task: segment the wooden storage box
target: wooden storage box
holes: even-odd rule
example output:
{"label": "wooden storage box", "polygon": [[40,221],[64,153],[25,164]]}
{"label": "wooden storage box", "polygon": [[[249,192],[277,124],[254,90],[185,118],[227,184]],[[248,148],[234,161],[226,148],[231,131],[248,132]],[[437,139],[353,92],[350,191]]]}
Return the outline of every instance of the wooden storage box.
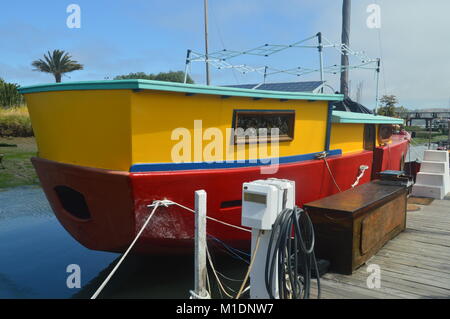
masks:
{"label": "wooden storage box", "polygon": [[315,251],[318,258],[330,260],[330,266],[332,271],[343,274],[349,274],[364,263],[372,256],[388,241],[405,229],[406,225],[407,188],[399,186],[381,185],[377,180],[354,188],[304,205],[314,225],[316,239],[315,244]]}

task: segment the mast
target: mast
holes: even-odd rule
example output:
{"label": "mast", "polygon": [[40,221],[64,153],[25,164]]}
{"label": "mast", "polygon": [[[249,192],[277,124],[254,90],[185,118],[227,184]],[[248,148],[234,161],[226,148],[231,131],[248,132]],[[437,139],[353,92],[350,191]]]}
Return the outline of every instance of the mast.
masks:
{"label": "mast", "polygon": [[346,96],[344,97],[348,97],[349,89],[348,80],[349,82],[349,72],[348,74],[349,58],[346,50],[349,46],[350,30],[351,5],[351,0],[343,0],[342,17],[342,44],[344,45],[343,52],[341,56],[341,75],[340,92]]}
{"label": "mast", "polygon": [[208,52],[208,0],[204,0],[204,11],[205,37],[205,52],[206,72],[206,84],[209,85],[210,85],[210,75],[209,71]]}

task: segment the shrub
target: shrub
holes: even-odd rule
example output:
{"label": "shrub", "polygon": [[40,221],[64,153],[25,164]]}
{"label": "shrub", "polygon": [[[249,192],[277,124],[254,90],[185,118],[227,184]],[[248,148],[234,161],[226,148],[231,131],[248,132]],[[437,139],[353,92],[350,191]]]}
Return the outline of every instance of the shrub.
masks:
{"label": "shrub", "polygon": [[[183,71],[170,71],[168,72],[161,72],[157,74],[147,74],[143,72],[131,73],[127,75],[120,75],[115,77],[114,80],[138,79],[155,80],[159,81],[174,82],[183,83],[185,74]],[[187,83],[191,84],[195,83],[188,73],[187,78]]]}
{"label": "shrub", "polygon": [[[419,138],[429,138],[430,134],[428,131],[419,131],[417,132],[416,133],[416,137]],[[431,132],[431,137],[433,137],[441,135],[441,133],[439,132]]]}
{"label": "shrub", "polygon": [[34,135],[32,129],[31,122],[26,106],[20,106],[7,109],[3,108],[0,108],[0,137],[30,137]]}
{"label": "shrub", "polygon": [[18,87],[20,87],[16,84],[10,83],[5,82],[4,80],[0,78],[0,107],[7,108],[18,106],[22,105],[24,103],[24,99],[22,95],[18,92]]}

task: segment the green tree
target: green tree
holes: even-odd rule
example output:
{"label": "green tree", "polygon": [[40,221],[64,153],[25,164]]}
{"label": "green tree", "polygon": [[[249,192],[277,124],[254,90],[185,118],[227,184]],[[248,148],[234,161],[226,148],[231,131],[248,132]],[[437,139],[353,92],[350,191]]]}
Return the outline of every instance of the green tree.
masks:
{"label": "green tree", "polygon": [[398,102],[398,101],[395,95],[385,95],[380,99],[380,104],[381,102],[382,106],[378,108],[377,114],[379,115],[388,116],[395,116],[396,114],[395,109]]}
{"label": "green tree", "polygon": [[[156,74],[148,74],[143,72],[131,73],[124,75],[115,76],[114,80],[137,79],[155,80],[159,81],[174,82],[183,83],[185,74],[183,71],[170,71],[168,72],[163,72]],[[193,84],[194,82],[192,78],[188,74],[187,79],[187,83]]]}
{"label": "green tree", "polygon": [[44,59],[34,60],[31,65],[35,68],[34,71],[38,71],[47,73],[51,73],[54,75],[56,83],[60,83],[63,74],[71,72],[78,70],[83,70],[83,65],[78,63],[77,61],[72,60],[72,57],[66,52],[62,50],[54,50],[51,54],[49,50],[47,54],[44,54]]}
{"label": "green tree", "polygon": [[394,112],[395,112],[395,116],[400,118],[404,118],[406,117],[406,113],[410,111],[406,108],[402,106],[398,106],[400,107],[395,107]]}
{"label": "green tree", "polygon": [[24,102],[23,96],[18,92],[19,85],[13,83],[9,83],[5,82],[1,77],[0,79],[0,107],[8,108],[11,107],[17,106],[23,104]]}

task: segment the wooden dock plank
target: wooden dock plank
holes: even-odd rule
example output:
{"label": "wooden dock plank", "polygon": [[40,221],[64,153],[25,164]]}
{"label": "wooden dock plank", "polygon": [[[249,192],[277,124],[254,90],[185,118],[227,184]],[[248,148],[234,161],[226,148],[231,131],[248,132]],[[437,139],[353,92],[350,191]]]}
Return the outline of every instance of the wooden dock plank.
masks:
{"label": "wooden dock plank", "polygon": [[[420,206],[421,210],[407,213],[407,227],[405,231],[389,242],[373,257],[364,265],[355,271],[351,276],[329,273],[321,277],[322,298],[329,299],[355,298],[359,299],[374,298],[388,299],[423,298],[450,298],[450,200],[434,200],[430,205]],[[368,289],[366,281],[369,275],[366,266],[371,264],[376,264],[380,266],[381,272],[381,288]],[[312,291],[317,292],[317,287],[314,281]]]}

